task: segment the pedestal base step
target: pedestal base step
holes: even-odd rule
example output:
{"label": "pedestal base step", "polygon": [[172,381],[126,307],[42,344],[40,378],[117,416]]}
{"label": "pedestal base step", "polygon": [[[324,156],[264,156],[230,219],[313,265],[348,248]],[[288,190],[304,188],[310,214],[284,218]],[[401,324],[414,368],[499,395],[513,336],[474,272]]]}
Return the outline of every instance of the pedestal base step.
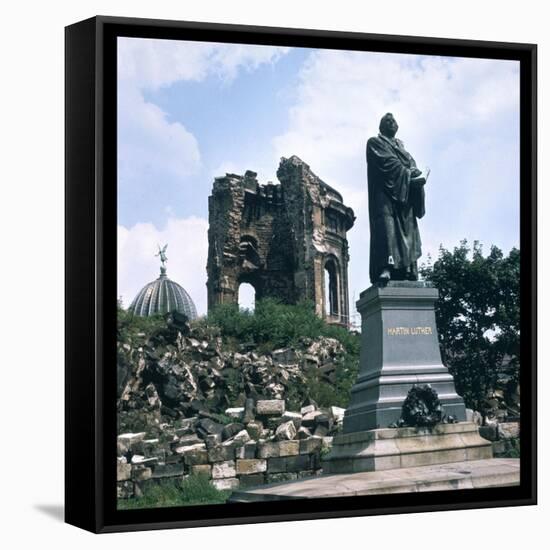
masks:
{"label": "pedestal base step", "polygon": [[419,467],[347,474],[324,475],[304,480],[293,481],[254,488],[244,491],[236,491],[230,497],[229,502],[251,502],[296,499],[369,495],[482,488],[518,485],[520,480],[520,468],[519,459],[485,459]]}
{"label": "pedestal base step", "polygon": [[466,422],[451,424],[439,424],[431,428],[390,428],[335,435],[331,451],[323,460],[323,473],[334,474],[397,469],[493,458],[491,443],[480,437],[477,424]]}

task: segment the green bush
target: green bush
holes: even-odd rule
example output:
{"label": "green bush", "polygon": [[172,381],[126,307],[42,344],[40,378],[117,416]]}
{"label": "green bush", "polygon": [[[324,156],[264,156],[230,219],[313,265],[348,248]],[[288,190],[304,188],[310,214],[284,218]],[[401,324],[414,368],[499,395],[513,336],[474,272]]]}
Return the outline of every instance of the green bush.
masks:
{"label": "green bush", "polygon": [[147,317],[138,316],[124,309],[119,301],[117,304],[117,338],[119,342],[126,342],[129,340],[149,337],[157,331],[166,327],[166,321],[163,315],[159,314]]}
{"label": "green bush", "polygon": [[226,490],[222,491],[217,489],[211,482],[205,474],[198,474],[196,475],[191,475],[181,481],[163,480],[158,484],[147,486],[142,497],[136,498],[118,500],[118,509],[131,509],[161,507],[184,506],[189,506],[211,504],[224,504],[232,491]]}
{"label": "green bush", "polygon": [[239,309],[237,305],[227,304],[216,307],[203,322],[207,326],[219,328],[225,343],[231,347],[242,345],[254,347],[258,353],[268,353],[278,348],[291,347],[298,347],[307,339],[313,340],[323,337],[335,338],[344,346],[345,353],[336,361],[335,380],[332,384],[321,377],[319,371],[314,367],[305,371],[307,382],[303,388],[288,387],[286,398],[288,407],[300,407],[305,397],[304,392],[320,406],[337,406],[346,407],[349,401],[351,387],[356,380],[359,363],[360,336],[343,327],[327,323],[316,314],[312,302],[303,301],[295,305],[283,304],[271,298],[257,301],[255,311]]}
{"label": "green bush", "polygon": [[359,347],[359,339],[357,335],[350,332],[343,327],[328,324],[315,313],[313,303],[305,300],[295,305],[283,304],[274,299],[269,298],[257,301],[255,311],[240,309],[234,304],[224,304],[218,306],[211,311],[203,322],[208,325],[219,327],[223,337],[227,340],[257,345],[260,351],[270,351],[278,348],[295,346],[304,338],[316,339],[322,336],[336,338],[349,352],[358,353]]}

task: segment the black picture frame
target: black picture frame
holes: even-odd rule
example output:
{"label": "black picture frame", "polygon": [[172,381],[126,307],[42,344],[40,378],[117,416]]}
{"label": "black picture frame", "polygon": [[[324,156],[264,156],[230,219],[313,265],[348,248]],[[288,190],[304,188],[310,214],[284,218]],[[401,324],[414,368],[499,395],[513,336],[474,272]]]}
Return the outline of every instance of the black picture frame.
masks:
{"label": "black picture frame", "polygon": [[[66,49],[66,237],[65,494],[66,522],[97,533],[137,530],[404,513],[535,504],[537,475],[536,360],[536,182],[537,46],[525,44],[247,26],[97,16],[65,28]],[[117,510],[115,459],[116,422],[116,175],[116,98],[117,90],[116,39],[120,36],[291,46],[517,60],[520,64],[520,167],[521,321],[522,391],[521,478],[519,486],[390,495],[262,502],[252,506],[240,503],[179,508]]]}

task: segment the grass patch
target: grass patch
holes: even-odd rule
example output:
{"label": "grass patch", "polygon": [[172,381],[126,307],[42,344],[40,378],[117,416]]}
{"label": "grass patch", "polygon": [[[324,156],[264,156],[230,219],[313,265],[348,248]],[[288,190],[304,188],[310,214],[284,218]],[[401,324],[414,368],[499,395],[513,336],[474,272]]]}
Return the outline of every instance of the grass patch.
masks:
{"label": "grass patch", "polygon": [[119,499],[117,504],[118,510],[146,508],[189,506],[213,504],[222,504],[226,502],[232,490],[218,490],[204,474],[191,475],[181,481],[163,480],[158,484],[147,486],[142,497],[127,499]]}

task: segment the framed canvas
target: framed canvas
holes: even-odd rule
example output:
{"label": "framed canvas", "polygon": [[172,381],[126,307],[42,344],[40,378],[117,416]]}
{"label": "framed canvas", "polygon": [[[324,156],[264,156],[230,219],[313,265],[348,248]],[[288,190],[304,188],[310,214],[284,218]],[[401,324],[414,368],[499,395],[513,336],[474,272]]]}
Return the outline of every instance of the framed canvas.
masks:
{"label": "framed canvas", "polygon": [[107,17],[96,17],[66,27],[66,522],[94,532],[104,532],[536,504],[536,45]]}

